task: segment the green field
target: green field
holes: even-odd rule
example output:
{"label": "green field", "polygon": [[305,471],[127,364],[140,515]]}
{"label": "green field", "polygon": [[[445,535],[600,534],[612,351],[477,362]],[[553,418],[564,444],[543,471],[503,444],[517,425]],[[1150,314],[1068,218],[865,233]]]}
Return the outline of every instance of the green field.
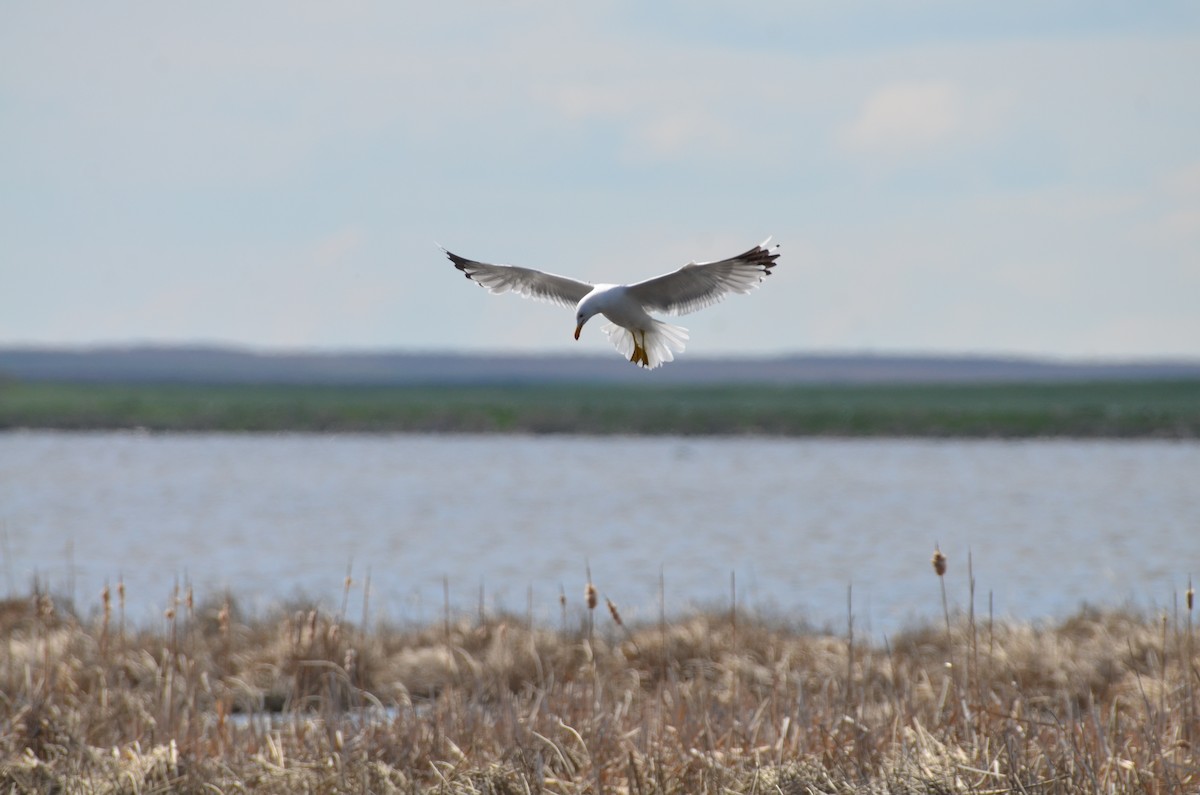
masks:
{"label": "green field", "polygon": [[143,428],[156,431],[463,432],[630,434],[757,434],[772,435],[1034,437],[1043,436],[1200,438],[1200,381],[1132,381],[1089,383],[1047,383],[875,385],[744,385],[651,387],[596,385],[431,386],[243,386],[32,383],[0,382],[0,429],[27,428],[82,429]]}

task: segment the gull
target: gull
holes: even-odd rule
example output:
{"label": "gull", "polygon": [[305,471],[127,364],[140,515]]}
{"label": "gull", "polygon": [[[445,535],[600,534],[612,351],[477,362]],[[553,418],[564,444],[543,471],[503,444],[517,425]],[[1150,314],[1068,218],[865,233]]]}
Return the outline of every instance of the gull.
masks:
{"label": "gull", "polygon": [[740,255],[713,262],[692,262],[672,272],[632,284],[593,284],[529,268],[475,261],[441,248],[453,264],[469,278],[495,295],[508,292],[573,308],[576,313],[575,340],[579,339],[585,323],[598,313],[611,322],[602,328],[619,353],[643,368],[653,369],[674,359],[674,353],[682,352],[689,337],[687,329],[658,320],[649,314],[652,310],[672,315],[687,314],[717,303],[730,293],[749,293],[769,275],[778,257],[778,244],[771,246],[769,239]]}

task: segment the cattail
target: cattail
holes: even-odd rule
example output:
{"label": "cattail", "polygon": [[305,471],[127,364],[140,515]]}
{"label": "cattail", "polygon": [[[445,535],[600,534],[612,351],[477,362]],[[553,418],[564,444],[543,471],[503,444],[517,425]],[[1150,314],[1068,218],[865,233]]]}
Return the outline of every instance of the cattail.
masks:
{"label": "cattail", "polygon": [[942,577],[946,571],[947,560],[945,556],[935,544],[935,551],[932,557],[931,562],[937,576]]}
{"label": "cattail", "polygon": [[227,597],[218,614],[218,623],[220,634],[227,637],[230,627],[230,604]]}
{"label": "cattail", "polygon": [[612,618],[616,625],[624,631],[626,636],[640,655],[641,651],[631,631],[624,623],[621,617],[616,604],[610,599],[606,597],[605,601]]}
{"label": "cattail", "polygon": [[606,603],[609,611],[615,623],[619,626],[624,627],[624,625],[616,605],[612,600],[606,597]]}
{"label": "cattail", "polygon": [[122,577],[119,577],[117,589],[119,610],[119,631],[122,644],[124,644],[125,638],[125,585]]}
{"label": "cattail", "polygon": [[1194,590],[1189,577],[1189,586],[1185,594],[1186,602],[1186,606],[1189,612],[1193,610],[1194,602]]}
{"label": "cattail", "polygon": [[339,615],[339,620],[344,620],[347,613],[349,597],[351,589],[353,585],[353,581],[350,568],[348,565],[346,574],[344,581],[343,598]]}
{"label": "cattail", "polygon": [[164,612],[164,616],[167,621],[173,621],[175,617],[176,612],[174,607],[168,607]]}
{"label": "cattail", "polygon": [[935,550],[931,560],[932,565],[935,572],[939,578],[939,582],[941,593],[941,598],[947,634],[948,639],[950,634],[950,621],[944,576],[947,565],[947,560],[945,555],[940,551],[940,547],[935,542]]}
{"label": "cattail", "polygon": [[106,653],[111,615],[111,595],[108,583],[106,582],[102,591],[103,614],[103,618],[100,643],[101,643],[102,653]]}
{"label": "cattail", "polygon": [[588,609],[587,618],[587,632],[589,647],[593,638],[594,626],[594,611],[597,604],[597,592],[591,578],[590,565],[586,565],[587,583],[585,589],[585,603]]}

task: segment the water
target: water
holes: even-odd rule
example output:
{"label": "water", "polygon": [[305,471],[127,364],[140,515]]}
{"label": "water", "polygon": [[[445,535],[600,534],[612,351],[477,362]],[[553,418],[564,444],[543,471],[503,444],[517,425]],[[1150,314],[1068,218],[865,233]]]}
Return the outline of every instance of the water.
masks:
{"label": "water", "polygon": [[996,615],[1033,619],[1065,615],[1083,603],[1169,607],[1200,568],[1200,444],[1150,441],[810,440],[466,436],[170,435],[18,432],[0,435],[0,572],[10,593],[24,593],[35,575],[86,611],[96,609],[103,583],[125,579],[129,615],[146,621],[163,613],[176,582],[191,582],[200,601],[230,590],[251,610],[263,610],[300,595],[341,610],[344,577],[350,569],[349,617],[362,617],[364,580],[370,574],[369,615],[401,622],[440,619],[446,583],[454,610],[504,609],[557,623],[560,587],[578,610],[589,563],[597,588],[631,620],[657,617],[661,574],[668,613],[729,604],[732,574],[740,605],[844,628],[849,585],[856,628],[878,634],[941,616],[940,594],[929,560],[936,541],[950,560],[946,581],[952,606],[968,606],[967,557],[973,555],[977,612],[986,613],[990,594]]}

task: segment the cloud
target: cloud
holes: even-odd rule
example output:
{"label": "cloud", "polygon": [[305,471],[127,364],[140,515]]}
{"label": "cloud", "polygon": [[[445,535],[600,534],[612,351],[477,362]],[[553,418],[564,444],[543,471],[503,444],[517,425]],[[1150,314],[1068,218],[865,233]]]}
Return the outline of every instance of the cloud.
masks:
{"label": "cloud", "polygon": [[1194,161],[1170,170],[1146,189],[1146,203],[1150,209],[1150,217],[1138,240],[1157,251],[1179,252],[1188,257],[1184,252],[1193,251],[1196,243],[1200,241],[1200,161]]}
{"label": "cloud", "polygon": [[1180,241],[1200,239],[1200,204],[1172,211],[1163,216],[1155,228],[1161,237],[1169,241],[1174,240]]}
{"label": "cloud", "polygon": [[1194,199],[1200,199],[1200,161],[1196,161],[1178,168],[1170,173],[1164,180],[1164,191],[1179,195]]}
{"label": "cloud", "polygon": [[843,144],[853,150],[871,153],[899,154],[915,150],[924,150],[953,138],[962,131],[964,124],[963,102],[958,87],[948,81],[892,83],[876,90],[864,101],[856,117],[842,132]]}
{"label": "cloud", "polygon": [[578,84],[572,83],[558,88],[552,102],[560,114],[572,122],[585,122],[595,119],[602,119],[622,116],[631,111],[633,102],[629,91],[615,85],[607,86]]}
{"label": "cloud", "polygon": [[747,137],[720,119],[701,111],[685,111],[677,113],[660,114],[645,121],[634,134],[638,152],[655,157],[683,157],[707,153],[728,153]]}

